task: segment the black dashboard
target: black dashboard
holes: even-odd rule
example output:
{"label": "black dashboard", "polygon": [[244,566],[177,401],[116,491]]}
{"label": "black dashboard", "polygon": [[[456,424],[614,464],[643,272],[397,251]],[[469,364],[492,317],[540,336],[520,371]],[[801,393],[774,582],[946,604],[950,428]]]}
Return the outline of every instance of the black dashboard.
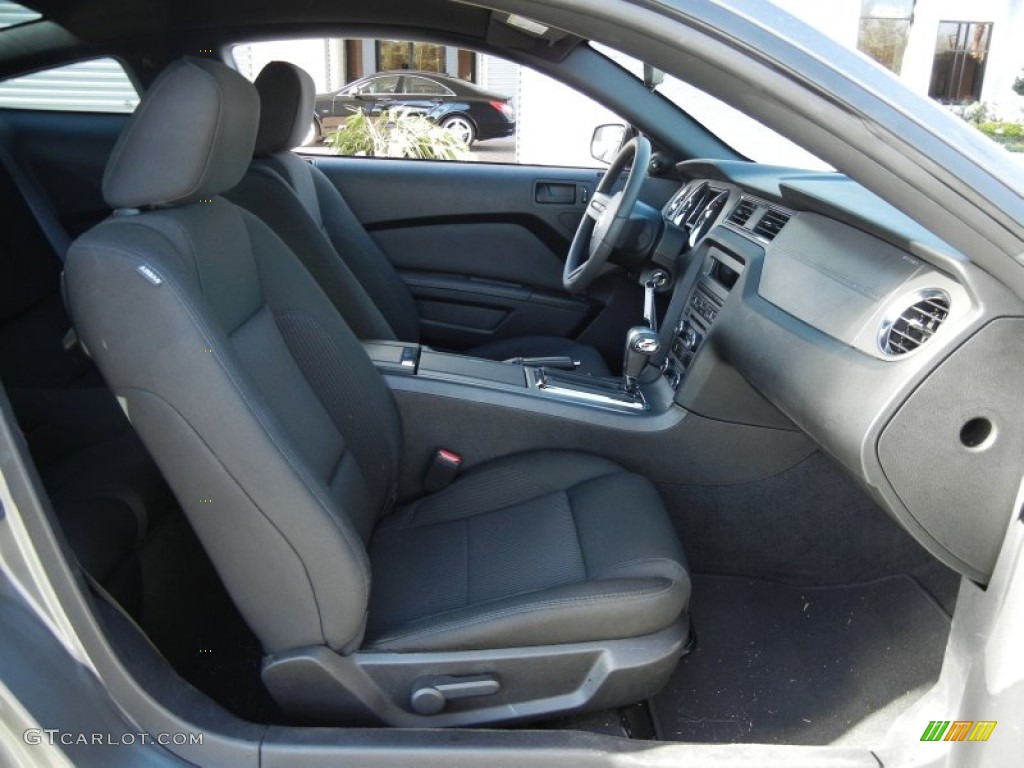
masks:
{"label": "black dashboard", "polygon": [[1024,323],[1020,303],[963,256],[857,184],[838,174],[814,174],[747,164],[692,161],[676,167],[684,182],[662,209],[665,230],[683,251],[675,261],[661,249],[654,259],[675,275],[674,291],[662,324],[664,354],[658,362],[679,406],[707,418],[783,430],[800,430],[840,463],[935,556],[978,581],[987,581],[1020,489],[1024,454],[1024,420],[1011,395],[1024,372],[1008,347],[1022,345]]}

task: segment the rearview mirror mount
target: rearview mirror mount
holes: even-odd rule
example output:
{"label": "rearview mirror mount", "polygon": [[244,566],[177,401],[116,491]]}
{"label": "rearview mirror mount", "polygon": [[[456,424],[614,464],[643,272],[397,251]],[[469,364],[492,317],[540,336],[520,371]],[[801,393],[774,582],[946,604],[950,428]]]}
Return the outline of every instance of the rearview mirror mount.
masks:
{"label": "rearview mirror mount", "polygon": [[658,86],[663,83],[665,74],[662,70],[655,68],[648,64],[644,64],[643,69],[643,80],[645,87],[653,91]]}

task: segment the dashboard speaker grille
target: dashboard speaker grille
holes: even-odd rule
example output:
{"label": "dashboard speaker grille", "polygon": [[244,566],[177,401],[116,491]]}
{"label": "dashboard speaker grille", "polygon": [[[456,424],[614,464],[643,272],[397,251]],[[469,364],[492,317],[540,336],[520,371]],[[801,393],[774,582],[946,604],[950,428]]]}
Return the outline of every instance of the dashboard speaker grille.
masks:
{"label": "dashboard speaker grille", "polygon": [[758,235],[769,241],[773,240],[779,233],[789,220],[790,216],[779,211],[769,209],[765,213],[754,227],[753,232]]}
{"label": "dashboard speaker grille", "polygon": [[934,289],[917,293],[909,299],[909,304],[902,302],[895,312],[883,321],[879,336],[879,345],[882,352],[889,356],[899,356],[913,351],[929,340],[948,317],[950,308],[950,297],[943,291]]}

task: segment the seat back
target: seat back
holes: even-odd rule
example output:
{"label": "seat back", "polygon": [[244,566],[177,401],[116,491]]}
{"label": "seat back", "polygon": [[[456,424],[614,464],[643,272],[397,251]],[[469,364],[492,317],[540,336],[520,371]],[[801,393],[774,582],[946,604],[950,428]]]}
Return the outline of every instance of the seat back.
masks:
{"label": "seat back", "polygon": [[313,644],[348,653],[361,644],[370,582],[365,546],[377,516],[389,506],[395,487],[400,434],[397,412],[387,388],[337,311],[294,255],[265,224],[220,196],[245,174],[255,140],[259,103],[254,87],[232,70],[208,60],[186,58],[171,65],[152,85],[115,148],[104,181],[104,195],[116,213],[72,244],[66,266],[67,298],[78,332],[169,482],[237,606],[268,652]]}
{"label": "seat back", "polygon": [[[419,317],[411,292],[335,186],[319,169],[290,151],[304,139],[314,112],[314,86],[311,76],[291,63],[277,61],[267,64],[255,81],[262,105],[259,130],[252,169],[231,197],[269,224],[304,261],[347,322],[360,338],[395,339],[412,342],[419,341]],[[274,189],[266,182],[268,178],[277,180],[282,188]],[[295,198],[288,203],[280,200],[285,193]]]}

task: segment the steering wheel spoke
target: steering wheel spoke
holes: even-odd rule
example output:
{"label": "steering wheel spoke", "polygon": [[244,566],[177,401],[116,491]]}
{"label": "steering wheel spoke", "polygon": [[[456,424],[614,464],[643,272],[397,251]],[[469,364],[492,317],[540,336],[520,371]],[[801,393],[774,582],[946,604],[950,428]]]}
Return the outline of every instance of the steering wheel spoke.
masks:
{"label": "steering wheel spoke", "polygon": [[[636,136],[623,146],[600,181],[587,206],[569,250],[563,273],[563,286],[571,293],[582,293],[599,274],[611,255],[635,206],[649,165],[651,150],[650,143],[645,137]],[[623,187],[614,193],[609,192],[632,159],[629,174]]]}
{"label": "steering wheel spoke", "polygon": [[595,192],[592,197],[586,211],[586,215],[597,222],[607,211],[612,204],[612,198],[604,192]]}

